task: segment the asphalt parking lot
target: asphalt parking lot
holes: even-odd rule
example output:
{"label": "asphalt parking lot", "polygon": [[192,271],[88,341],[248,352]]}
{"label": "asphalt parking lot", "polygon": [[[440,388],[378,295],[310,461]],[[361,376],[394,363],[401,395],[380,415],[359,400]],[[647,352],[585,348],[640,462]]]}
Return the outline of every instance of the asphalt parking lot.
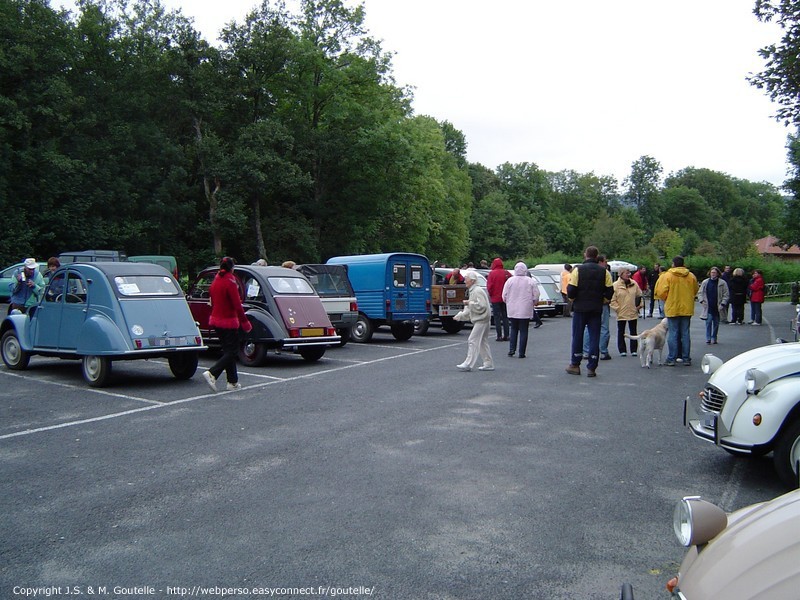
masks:
{"label": "asphalt parking lot", "polygon": [[[497,371],[461,373],[453,367],[465,357],[467,332],[449,336],[438,330],[400,343],[381,330],[370,343],[329,350],[321,361],[310,364],[293,355],[272,356],[267,367],[240,370],[243,391],[211,394],[199,374],[189,381],[174,380],[164,360],[118,362],[110,387],[98,390],[85,386],[78,362],[34,358],[27,372],[0,368],[0,452],[2,468],[0,598],[95,596],[112,598],[221,597],[238,598],[366,596],[385,599],[540,598],[617,598],[621,582],[632,581],[638,598],[668,598],[663,588],[684,554],[671,532],[672,507],[683,494],[700,494],[730,511],[784,493],[769,459],[740,460],[692,437],[680,424],[683,398],[702,389],[703,321],[692,319],[694,367],[640,369],[638,359],[617,357],[612,320],[612,360],[602,362],[596,379],[566,375],[570,319],[555,318],[531,333],[527,359],[508,358],[505,344],[492,342]],[[723,360],[788,333],[791,305],[767,303],[765,327],[723,326],[715,351]],[[214,356],[202,356],[201,365],[210,366]],[[647,318],[639,330],[656,323]]]}

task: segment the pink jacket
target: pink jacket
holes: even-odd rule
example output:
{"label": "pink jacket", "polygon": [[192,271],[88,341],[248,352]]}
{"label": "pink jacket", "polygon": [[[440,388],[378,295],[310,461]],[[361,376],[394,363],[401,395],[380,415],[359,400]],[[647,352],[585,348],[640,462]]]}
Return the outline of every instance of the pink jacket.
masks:
{"label": "pink jacket", "polygon": [[514,271],[514,275],[507,280],[503,288],[502,297],[507,306],[507,313],[509,318],[524,319],[531,319],[533,316],[533,310],[539,298],[539,294],[537,280],[529,275],[526,265],[522,262],[518,262],[515,266]]}

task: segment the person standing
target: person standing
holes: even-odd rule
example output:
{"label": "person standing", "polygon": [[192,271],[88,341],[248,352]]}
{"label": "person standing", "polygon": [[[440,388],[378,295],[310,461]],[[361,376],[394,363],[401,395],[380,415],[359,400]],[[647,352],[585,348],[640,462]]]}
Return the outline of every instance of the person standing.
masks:
{"label": "person standing", "polygon": [[731,301],[732,313],[730,324],[743,325],[744,323],[745,304],[747,299],[748,283],[742,268],[735,268],[729,284],[729,289]]}
{"label": "person standing", "polygon": [[[655,304],[657,299],[654,292],[657,281],[661,273],[661,267],[659,263],[655,263],[653,269],[650,273],[648,279],[648,286],[651,291],[648,315],[649,317],[653,317]],[[662,311],[659,318],[665,318]]]}
{"label": "person standing", "polygon": [[489,298],[485,290],[476,284],[478,276],[475,271],[468,271],[465,276],[465,280],[469,293],[469,298],[464,300],[464,304],[469,306],[470,318],[473,325],[468,340],[468,352],[465,361],[456,367],[462,371],[471,371],[480,357],[484,363],[477,370],[482,371],[494,371],[493,360],[488,340],[490,325],[490,305]]}
{"label": "person standing", "polygon": [[496,330],[496,341],[509,341],[509,321],[507,313],[507,307],[502,297],[505,282],[511,277],[509,271],[505,269],[501,258],[497,257],[492,262],[491,269],[487,278],[487,289],[494,319]]}
{"label": "person standing", "polygon": [[754,270],[752,278],[748,287],[750,292],[751,314],[751,325],[762,325],[762,307],[765,297],[765,286],[761,270]]}
{"label": "person standing", "polygon": [[644,304],[644,299],[650,295],[650,291],[646,266],[642,265],[632,274],[631,278],[639,287],[642,293],[643,299],[641,303],[642,317],[646,318],[646,308]]}
{"label": "person standing", "polygon": [[[720,277],[724,281],[728,287],[730,292],[730,282],[733,274],[732,269],[730,265],[725,265]],[[729,323],[728,314],[728,309],[726,308],[725,312],[721,316],[720,323]],[[730,307],[730,312],[732,313],[733,309],[731,304]],[[734,320],[732,314],[730,320],[732,322]]]}
{"label": "person standing", "polygon": [[570,263],[565,263],[561,275],[560,290],[564,304],[562,316],[565,317],[571,317],[571,301],[568,297],[567,293],[567,289],[573,267]]}
{"label": "person standing", "polygon": [[675,366],[679,348],[684,366],[691,366],[691,354],[690,321],[694,313],[694,301],[699,289],[697,279],[684,265],[684,258],[680,256],[673,257],[672,267],[659,277],[655,290],[655,295],[665,302],[664,311],[668,320],[668,357],[665,366]]}
{"label": "person standing", "polygon": [[34,258],[27,258],[21,267],[16,270],[9,285],[10,292],[8,313],[10,314],[14,309],[24,313],[31,307],[38,303],[45,287],[45,282],[43,277],[38,268],[38,264]]}
{"label": "person standing", "polygon": [[716,344],[721,316],[726,315],[730,297],[728,285],[720,276],[720,270],[714,266],[709,271],[708,276],[700,285],[698,297],[703,309],[701,316],[706,322],[706,344]]}
{"label": "person standing", "polygon": [[239,329],[248,332],[252,330],[252,325],[245,314],[239,292],[239,288],[233,270],[235,263],[231,257],[225,257],[221,260],[220,268],[209,289],[211,306],[212,307],[209,325],[216,330],[221,345],[222,355],[216,363],[202,374],[208,385],[213,391],[217,392],[217,379],[225,370],[228,390],[238,390],[242,387],[238,380],[238,375],[236,363],[239,347]]}
{"label": "person standing", "polygon": [[518,348],[518,358],[525,358],[527,348],[529,325],[534,313],[535,306],[539,299],[538,284],[536,279],[531,277],[524,262],[517,262],[514,268],[514,275],[505,282],[502,294],[503,299],[506,304],[510,323],[510,343],[508,357],[514,356]]}
{"label": "person standing", "polygon": [[[624,336],[627,323],[630,336],[637,336],[638,311],[643,302],[643,295],[639,284],[633,281],[630,270],[624,268],[619,271],[619,278],[613,285],[614,292],[610,304],[610,308],[615,311],[617,320],[618,349],[621,357],[627,356],[627,344]],[[631,356],[637,356],[638,347],[636,339],[630,339]]]}
{"label": "person standing", "polygon": [[595,377],[600,353],[600,329],[604,303],[613,297],[611,274],[598,263],[598,249],[594,246],[588,246],[584,253],[584,262],[573,269],[568,287],[568,296],[573,301],[572,334],[570,360],[566,373],[580,375],[580,366],[583,355],[583,342],[584,332],[588,329],[589,339],[589,350],[587,366],[587,377]]}
{"label": "person standing", "polygon": [[[599,342],[600,360],[612,360],[608,348],[610,341],[610,306],[608,300],[604,301],[601,317],[601,322]],[[590,353],[589,336],[585,331],[583,341],[583,358],[588,357]],[[598,264],[605,269],[610,272],[606,256],[601,254],[597,260]]]}

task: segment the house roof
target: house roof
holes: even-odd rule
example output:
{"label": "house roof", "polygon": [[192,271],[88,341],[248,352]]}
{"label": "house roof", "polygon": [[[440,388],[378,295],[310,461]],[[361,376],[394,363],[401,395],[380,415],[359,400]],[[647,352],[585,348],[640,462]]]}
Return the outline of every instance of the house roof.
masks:
{"label": "house roof", "polygon": [[754,242],[759,253],[763,255],[786,256],[800,256],[800,247],[793,245],[788,248],[785,248],[779,244],[778,238],[774,236],[766,236],[766,237],[759,239]]}

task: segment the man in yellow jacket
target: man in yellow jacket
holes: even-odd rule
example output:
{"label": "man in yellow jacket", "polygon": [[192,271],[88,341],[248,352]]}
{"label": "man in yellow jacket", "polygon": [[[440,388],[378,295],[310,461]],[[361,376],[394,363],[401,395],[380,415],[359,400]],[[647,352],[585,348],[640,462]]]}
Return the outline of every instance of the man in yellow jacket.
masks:
{"label": "man in yellow jacket", "polygon": [[672,268],[658,278],[654,292],[656,297],[665,301],[664,310],[665,314],[668,319],[668,354],[666,366],[675,366],[679,348],[684,366],[691,366],[690,320],[694,313],[695,298],[699,288],[698,280],[684,265],[684,260],[682,256],[676,256],[672,262]]}

